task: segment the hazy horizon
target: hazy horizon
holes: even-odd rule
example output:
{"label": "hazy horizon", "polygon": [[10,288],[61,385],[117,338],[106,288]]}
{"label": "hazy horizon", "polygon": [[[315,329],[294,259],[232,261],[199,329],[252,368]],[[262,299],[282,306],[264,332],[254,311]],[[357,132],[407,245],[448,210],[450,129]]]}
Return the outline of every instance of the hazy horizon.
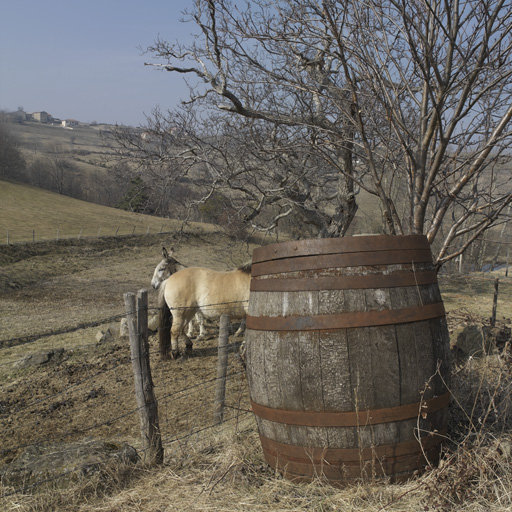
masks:
{"label": "hazy horizon", "polygon": [[17,2],[2,1],[2,16],[0,20],[0,110],[14,111],[21,107],[27,112],[45,111],[59,119],[74,119],[84,122],[135,125],[144,124],[145,116],[158,106],[165,110],[174,108],[180,100],[186,98],[188,91],[182,76],[160,71],[143,64],[152,57],[141,54],[140,48],[146,48],[159,37],[169,41],[191,41],[190,31],[196,26],[179,22],[183,10],[192,5],[192,1],[178,2],[155,0],[146,3],[127,0],[72,2],[61,0],[21,0]]}

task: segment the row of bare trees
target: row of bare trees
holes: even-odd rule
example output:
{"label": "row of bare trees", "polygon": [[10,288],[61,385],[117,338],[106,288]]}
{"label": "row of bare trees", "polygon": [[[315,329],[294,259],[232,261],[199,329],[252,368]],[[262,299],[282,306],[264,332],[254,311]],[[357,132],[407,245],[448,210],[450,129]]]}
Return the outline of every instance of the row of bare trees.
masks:
{"label": "row of bare trees", "polygon": [[144,136],[119,127],[110,141],[121,158],[129,158],[165,198],[173,187],[187,183],[185,206],[196,209],[214,196],[223,198],[227,214],[251,229],[270,232],[285,228],[299,236],[344,236],[354,227],[355,217],[378,205],[381,216],[377,230],[393,234],[424,233],[430,239],[438,266],[458,256],[488,229],[500,229],[509,221],[512,198],[511,146],[512,88],[512,6],[510,0],[273,0],[255,0],[250,3],[224,0],[196,0],[184,16],[198,36],[191,44],[174,43],[159,39],[146,50],[154,67],[186,76],[191,95],[179,110],[164,112],[156,109],[147,119]]}

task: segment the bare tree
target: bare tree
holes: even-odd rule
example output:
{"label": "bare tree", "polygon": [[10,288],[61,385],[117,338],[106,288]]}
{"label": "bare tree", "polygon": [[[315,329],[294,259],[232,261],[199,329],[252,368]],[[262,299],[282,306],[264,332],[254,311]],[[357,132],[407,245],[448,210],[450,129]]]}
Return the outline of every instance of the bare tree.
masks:
{"label": "bare tree", "polygon": [[[233,192],[229,196],[243,219],[259,229],[270,229],[286,219],[298,219],[320,236],[343,236],[352,224],[358,208],[357,193],[362,190],[381,204],[384,231],[395,234],[424,233],[431,240],[438,266],[462,253],[476,238],[496,224],[512,198],[510,163],[512,100],[512,2],[503,0],[350,0],[346,2],[302,0],[255,0],[250,3],[222,0],[195,0],[193,11],[184,15],[197,26],[202,41],[185,46],[158,39],[147,51],[157,60],[150,65],[188,76],[191,96],[183,111],[154,115],[152,137],[161,138],[153,157],[176,162],[183,172],[209,175],[211,190],[227,187]],[[182,137],[169,137],[171,127]]]}
{"label": "bare tree", "polygon": [[11,119],[4,112],[0,112],[0,179],[7,178],[23,181],[26,167],[25,161],[18,147],[18,142],[13,132]]}
{"label": "bare tree", "polygon": [[73,179],[73,175],[76,169],[73,163],[64,156],[64,151],[60,146],[55,146],[49,149],[48,154],[44,160],[44,169],[48,182],[48,188],[60,194],[69,194],[71,183]]}
{"label": "bare tree", "polygon": [[148,119],[146,129],[123,126],[116,126],[110,131],[101,133],[103,144],[108,148],[106,163],[110,168],[112,176],[121,187],[125,187],[132,179],[141,179],[149,199],[148,208],[156,215],[164,216],[183,217],[187,209],[182,203],[192,194],[187,188],[187,193],[183,195],[183,182],[187,181],[188,168],[180,160],[180,156],[176,142],[175,124],[163,119],[157,108]]}

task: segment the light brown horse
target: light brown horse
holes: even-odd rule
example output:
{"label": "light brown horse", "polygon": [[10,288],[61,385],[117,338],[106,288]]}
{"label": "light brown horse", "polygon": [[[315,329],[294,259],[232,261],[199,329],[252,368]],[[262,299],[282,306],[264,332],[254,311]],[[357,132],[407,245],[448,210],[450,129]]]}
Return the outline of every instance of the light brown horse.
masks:
{"label": "light brown horse", "polygon": [[[216,271],[208,268],[192,267],[185,267],[172,257],[164,248],[163,253],[164,258],[155,270],[152,282],[153,287],[159,289],[160,324],[159,333],[160,353],[163,358],[168,357],[169,345],[171,346],[171,354],[173,358],[179,357],[178,340],[180,336],[185,336],[186,353],[192,353],[192,343],[190,339],[183,331],[198,312],[205,318],[216,318],[223,314],[228,314],[233,319],[245,319],[248,305],[251,273],[251,268],[250,264],[231,271]],[[167,329],[170,324],[170,343]],[[168,273],[169,277],[160,281]]]}
{"label": "light brown horse", "polygon": [[[154,289],[158,289],[163,282],[174,273],[187,267],[172,257],[173,251],[172,247],[169,254],[164,246],[162,252],[163,260],[156,266],[151,282],[151,284]],[[204,318],[200,312],[197,312],[193,320],[189,322],[188,326],[187,335],[189,338],[193,335],[195,322],[199,328],[198,340],[206,335],[206,330],[204,324]]]}

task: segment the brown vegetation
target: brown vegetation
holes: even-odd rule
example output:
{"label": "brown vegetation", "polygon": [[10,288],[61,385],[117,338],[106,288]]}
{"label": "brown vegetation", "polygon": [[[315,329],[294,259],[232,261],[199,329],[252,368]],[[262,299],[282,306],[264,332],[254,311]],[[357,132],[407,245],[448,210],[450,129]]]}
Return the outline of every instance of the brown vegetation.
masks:
{"label": "brown vegetation", "polygon": [[[154,512],[167,510],[194,511],[343,511],[366,510],[414,511],[418,510],[505,511],[512,507],[512,450],[510,402],[512,385],[511,358],[508,344],[501,344],[497,352],[482,358],[472,358],[453,366],[451,419],[449,438],[441,465],[404,485],[389,485],[385,482],[365,481],[349,489],[335,490],[320,480],[310,485],[297,485],[281,479],[264,462],[254,421],[247,412],[247,393],[243,373],[236,373],[228,391],[231,421],[188,438],[185,433],[206,423],[211,412],[201,396],[189,394],[161,401],[160,410],[166,456],[163,467],[106,464],[90,478],[77,478],[65,484],[57,481],[8,496],[12,488],[4,487],[0,505],[7,511],[137,511]],[[1,451],[48,437],[69,436],[61,441],[91,436],[130,443],[138,448],[138,420],[135,414],[112,423],[105,421],[119,412],[134,411],[128,343],[118,336],[112,342],[98,343],[95,338],[97,330],[117,325],[117,315],[123,313],[123,293],[148,287],[152,272],[160,257],[161,245],[174,246],[177,259],[191,265],[203,265],[218,269],[229,268],[247,259],[253,247],[234,245],[223,233],[196,230],[192,232],[32,243],[0,247],[0,327],[2,340],[31,336],[79,325],[113,319],[105,324],[39,339],[28,344],[17,344],[0,350],[0,447]],[[441,277],[440,281],[453,339],[466,324],[487,324],[491,309],[493,279],[483,276]],[[212,329],[207,340],[197,343],[195,356],[177,363],[152,358],[153,374],[159,398],[207,380],[216,363],[216,331]],[[15,363],[31,352],[64,348],[63,358],[38,367],[16,368]],[[498,309],[498,328],[510,328],[510,319],[504,318],[512,306],[512,283],[502,276]],[[16,457],[22,449],[2,454],[2,465]],[[230,366],[235,373],[241,368],[234,356]],[[150,293],[150,307],[155,306],[156,296]],[[233,349],[240,340],[230,339]],[[86,430],[92,421],[98,428]],[[157,340],[150,338],[153,349]],[[191,410],[190,415],[177,415]]]}

